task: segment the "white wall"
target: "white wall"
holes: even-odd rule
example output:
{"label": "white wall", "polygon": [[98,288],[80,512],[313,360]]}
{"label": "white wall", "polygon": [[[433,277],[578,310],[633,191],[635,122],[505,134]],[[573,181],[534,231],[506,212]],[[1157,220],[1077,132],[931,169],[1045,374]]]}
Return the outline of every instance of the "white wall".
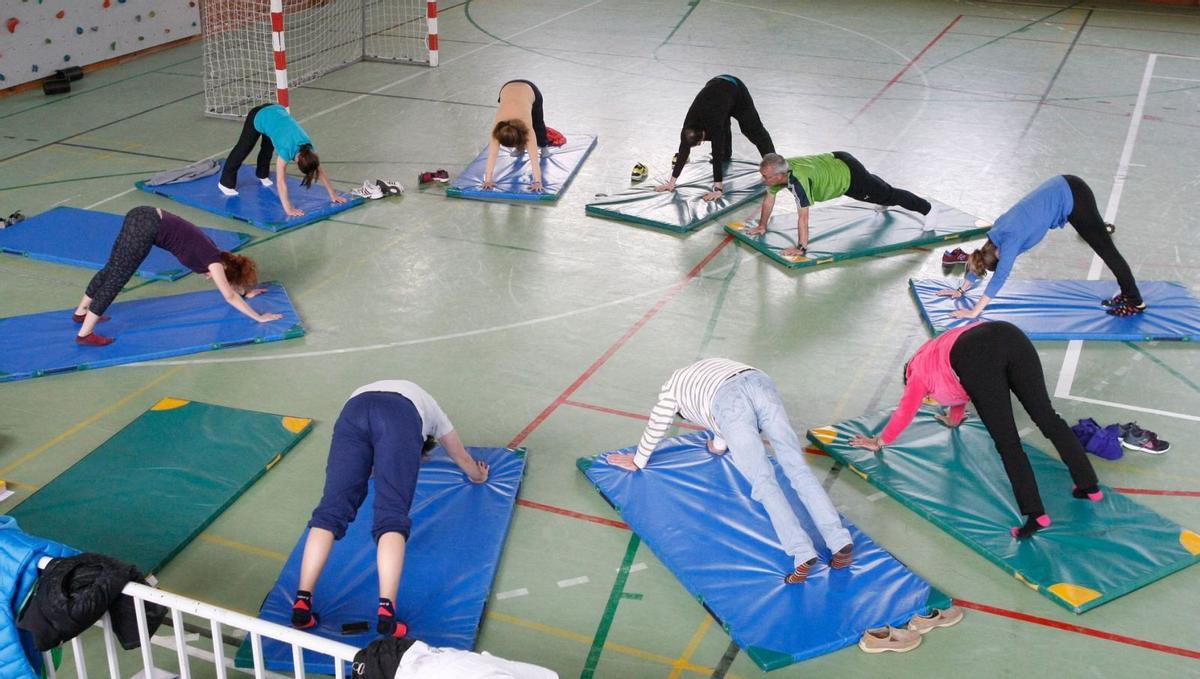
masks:
{"label": "white wall", "polygon": [[56,70],[72,66],[84,66],[200,33],[198,0],[0,0],[0,90],[51,75]]}

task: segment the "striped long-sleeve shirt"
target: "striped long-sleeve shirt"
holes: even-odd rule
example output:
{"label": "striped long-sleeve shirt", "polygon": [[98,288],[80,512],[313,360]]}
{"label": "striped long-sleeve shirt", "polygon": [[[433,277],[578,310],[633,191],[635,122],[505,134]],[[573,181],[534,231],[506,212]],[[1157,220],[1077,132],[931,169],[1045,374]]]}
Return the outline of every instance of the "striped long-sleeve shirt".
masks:
{"label": "striped long-sleeve shirt", "polygon": [[712,358],[701,360],[687,367],[676,370],[662,387],[657,404],[653,409],[635,455],[635,464],[640,468],[644,468],[650,456],[673,423],[676,412],[689,421],[704,426],[719,437],[720,433],[713,417],[712,402],[719,388],[728,380],[739,373],[755,369],[750,366],[723,358]]}

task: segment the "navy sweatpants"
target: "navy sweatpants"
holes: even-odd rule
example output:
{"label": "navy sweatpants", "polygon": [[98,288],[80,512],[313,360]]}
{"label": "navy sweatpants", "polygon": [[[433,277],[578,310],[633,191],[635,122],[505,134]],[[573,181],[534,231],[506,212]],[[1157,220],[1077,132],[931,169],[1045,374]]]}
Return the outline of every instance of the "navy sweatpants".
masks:
{"label": "navy sweatpants", "polygon": [[327,465],[323,495],[307,526],[329,530],[337,540],[342,538],[349,523],[353,521],[366,495],[368,480],[374,470],[375,490],[373,536],[376,541],[386,532],[397,532],[408,538],[411,527],[409,512],[416,486],[423,444],[422,420],[415,406],[404,396],[391,392],[367,392],[351,398],[343,408],[335,425]]}

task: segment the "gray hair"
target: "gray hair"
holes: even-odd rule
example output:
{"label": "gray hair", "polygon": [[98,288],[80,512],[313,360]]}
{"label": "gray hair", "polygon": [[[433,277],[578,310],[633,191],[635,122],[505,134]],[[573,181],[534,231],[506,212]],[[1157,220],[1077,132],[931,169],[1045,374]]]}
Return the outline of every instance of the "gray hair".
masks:
{"label": "gray hair", "polygon": [[763,156],[760,166],[760,172],[769,175],[785,173],[789,170],[788,164],[785,158],[779,154],[775,153],[770,153]]}

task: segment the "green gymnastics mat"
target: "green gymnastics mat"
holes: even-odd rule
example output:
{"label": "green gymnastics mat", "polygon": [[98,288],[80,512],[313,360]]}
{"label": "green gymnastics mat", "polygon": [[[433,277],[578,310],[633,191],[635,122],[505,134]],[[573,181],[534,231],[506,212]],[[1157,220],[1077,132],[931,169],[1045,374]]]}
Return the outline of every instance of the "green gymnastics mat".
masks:
{"label": "green gymnastics mat", "polygon": [[1072,481],[1064,463],[1024,443],[1052,524],[1024,541],[1011,537],[1010,528],[1023,522],[994,444],[982,423],[974,415],[955,430],[940,424],[929,409],[923,409],[898,439],[878,453],[848,445],[853,434],[874,435],[883,429],[891,411],[870,414],[831,426],[811,429],[807,437],[818,447],[881,490],[1014,576],[1018,581],[1072,612],[1083,613],[1200,561],[1200,536],[1104,485],[1104,499],[1097,503],[1071,497]]}
{"label": "green gymnastics mat", "polygon": [[757,161],[734,159],[724,166],[724,195],[716,201],[707,202],[701,197],[712,189],[712,167],[710,159],[693,156],[685,166],[678,180],[675,192],[655,192],[654,187],[667,181],[669,176],[649,178],[637,186],[588,204],[585,209],[587,214],[677,233],[687,233],[697,229],[708,222],[761,196],[766,190],[759,173]]}
{"label": "green gymnastics mat", "polygon": [[881,212],[873,205],[857,202],[848,202],[815,206],[811,208],[809,225],[810,241],[807,256],[783,256],[780,251],[796,245],[797,214],[793,201],[781,197],[769,221],[767,233],[757,236],[747,236],[744,231],[758,224],[758,217],[742,222],[734,222],[725,226],[725,230],[739,241],[781,265],[790,268],[802,268],[920,246],[967,239],[985,234],[992,224],[937,201],[929,200],[940,217],[935,229],[925,230],[923,216],[895,206]]}
{"label": "green gymnastics mat", "polygon": [[67,470],[34,493],[10,512],[26,532],[58,541],[83,551],[99,552],[136,565],[145,573],[156,573],[312,429],[312,420],[238,409],[166,397]]}

